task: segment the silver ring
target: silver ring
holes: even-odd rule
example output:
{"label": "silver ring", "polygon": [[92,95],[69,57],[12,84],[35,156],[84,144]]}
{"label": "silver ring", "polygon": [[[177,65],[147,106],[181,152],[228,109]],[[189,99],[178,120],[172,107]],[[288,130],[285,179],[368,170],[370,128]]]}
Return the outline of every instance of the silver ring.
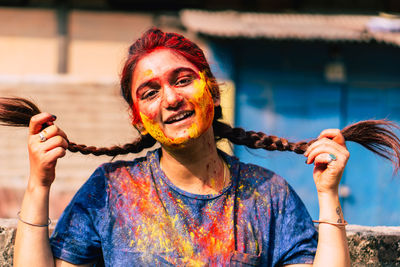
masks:
{"label": "silver ring", "polygon": [[337,160],[337,157],[333,154],[329,154],[329,159],[327,163],[328,164],[332,162]]}
{"label": "silver ring", "polygon": [[39,133],[40,141],[41,142],[45,142],[47,139],[43,132],[41,132]]}

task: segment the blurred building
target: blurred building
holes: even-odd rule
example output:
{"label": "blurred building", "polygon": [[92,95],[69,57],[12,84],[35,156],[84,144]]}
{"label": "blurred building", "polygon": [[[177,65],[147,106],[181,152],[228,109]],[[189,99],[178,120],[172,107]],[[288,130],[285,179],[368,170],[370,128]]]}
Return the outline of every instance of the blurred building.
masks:
{"label": "blurred building", "polygon": [[[280,14],[226,11],[214,12],[199,10],[186,10],[180,13],[183,24],[190,32],[194,32],[206,39],[212,51],[215,71],[218,77],[233,81],[236,91],[235,125],[295,141],[315,139],[324,128],[343,128],[348,124],[367,119],[388,119],[400,124],[400,17],[383,14],[379,16],[331,14]],[[349,142],[348,146],[351,156],[341,183],[341,199],[346,219],[353,224],[376,225],[400,225],[400,175],[392,177],[393,168],[389,162],[377,157],[359,145]],[[304,164],[304,157],[286,152],[273,152],[253,151],[237,146],[234,153],[242,160],[264,166],[275,171],[287,179],[301,197],[313,217],[318,218],[318,203],[312,175],[312,167]]]}
{"label": "blurred building", "polygon": [[[29,97],[39,104],[42,109],[58,116],[57,123],[65,130],[72,141],[89,145],[106,146],[130,142],[136,134],[129,122],[128,108],[119,95],[118,78],[129,44],[151,25],[182,33],[203,46],[216,75],[223,83],[225,113],[227,120],[238,126],[280,136],[295,141],[317,137],[320,131],[326,128],[341,128],[354,121],[373,118],[387,118],[400,123],[400,80],[398,64],[400,57],[400,37],[397,31],[370,28],[369,24],[378,14],[376,10],[391,12],[400,10],[399,1],[320,1],[304,0],[270,1],[229,1],[229,11],[211,12],[203,9],[226,9],[227,1],[146,1],[104,0],[88,1],[0,0],[0,70],[0,95]],[[351,156],[342,184],[342,200],[347,220],[351,223],[370,225],[398,225],[400,221],[400,177],[392,177],[391,166],[360,147],[349,144]],[[29,169],[26,147],[26,130],[0,127],[0,217],[14,217],[20,205]],[[304,157],[286,152],[264,152],[235,148],[235,154],[243,160],[270,168],[286,178],[305,202],[314,218],[318,217],[316,195],[312,179],[312,167],[304,164]],[[51,197],[51,217],[56,218],[79,187],[98,165],[111,159],[107,157],[85,156],[70,153],[58,163],[57,178]],[[358,13],[363,15],[337,15],[340,13]],[[398,18],[384,15],[389,22]],[[204,10],[181,10],[188,7]],[[133,155],[118,158],[131,159]]]}

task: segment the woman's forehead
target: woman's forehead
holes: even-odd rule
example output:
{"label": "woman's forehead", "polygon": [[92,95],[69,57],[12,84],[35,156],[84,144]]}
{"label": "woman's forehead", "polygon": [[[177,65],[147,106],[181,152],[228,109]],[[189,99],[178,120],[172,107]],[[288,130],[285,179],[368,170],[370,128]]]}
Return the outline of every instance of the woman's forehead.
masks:
{"label": "woman's forehead", "polygon": [[200,71],[195,66],[184,57],[178,53],[170,49],[164,48],[160,48],[153,51],[139,60],[138,64],[137,64],[133,74],[133,82],[140,80],[147,79],[151,79],[155,77],[164,75],[169,73],[177,69],[182,68],[186,68],[191,69],[196,72]]}

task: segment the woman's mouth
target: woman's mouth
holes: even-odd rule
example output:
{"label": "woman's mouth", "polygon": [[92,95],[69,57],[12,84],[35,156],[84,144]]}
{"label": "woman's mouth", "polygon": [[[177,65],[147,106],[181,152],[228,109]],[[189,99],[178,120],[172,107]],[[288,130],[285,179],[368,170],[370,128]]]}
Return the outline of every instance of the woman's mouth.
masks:
{"label": "woman's mouth", "polygon": [[171,124],[176,122],[181,121],[193,115],[194,113],[194,111],[183,111],[169,117],[164,123],[167,124]]}

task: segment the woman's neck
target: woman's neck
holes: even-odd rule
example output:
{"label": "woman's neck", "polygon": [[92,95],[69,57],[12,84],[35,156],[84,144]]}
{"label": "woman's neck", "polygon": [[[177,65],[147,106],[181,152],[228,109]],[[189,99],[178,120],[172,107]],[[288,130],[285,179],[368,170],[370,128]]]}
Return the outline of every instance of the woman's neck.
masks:
{"label": "woman's neck", "polygon": [[162,147],[162,155],[160,163],[165,174],[174,185],[181,189],[194,194],[215,194],[222,190],[228,181],[227,177],[229,173],[229,169],[225,165],[222,160],[217,151],[212,128],[211,128],[201,136],[192,142],[179,149],[171,149],[166,147]]}

